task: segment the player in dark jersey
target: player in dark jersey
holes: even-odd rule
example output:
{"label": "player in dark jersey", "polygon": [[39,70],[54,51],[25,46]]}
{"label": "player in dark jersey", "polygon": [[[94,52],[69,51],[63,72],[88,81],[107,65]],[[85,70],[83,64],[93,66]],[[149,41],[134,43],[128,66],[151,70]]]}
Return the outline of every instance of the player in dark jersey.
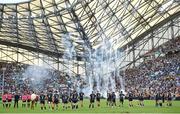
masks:
{"label": "player in dark jersey", "polygon": [[112,107],[116,106],[116,96],[115,92],[112,92],[111,97],[111,105]]}
{"label": "player in dark jersey", "polygon": [[110,106],[111,96],[111,95],[108,91],[107,93],[107,100],[106,105],[109,106]]}
{"label": "player in dark jersey", "polygon": [[52,99],[53,95],[51,91],[49,91],[47,95],[47,101],[49,109],[50,110],[52,106]]}
{"label": "player in dark jersey", "polygon": [[18,108],[18,104],[19,100],[20,97],[18,93],[16,91],[16,94],[14,96],[14,108]]}
{"label": "player in dark jersey", "polygon": [[163,93],[159,94],[159,106],[163,107],[162,106],[162,102],[163,98],[162,94]]}
{"label": "player in dark jersey", "polygon": [[133,96],[132,92],[129,92],[128,94],[129,106],[132,107],[133,107],[133,102],[132,104],[133,100]]}
{"label": "player in dark jersey", "polygon": [[168,92],[167,97],[167,106],[172,106],[172,96],[170,92]]}
{"label": "player in dark jersey", "polygon": [[72,95],[72,99],[71,97],[72,103],[72,109],[78,109],[78,94],[75,90]]}
{"label": "player in dark jersey", "polygon": [[99,90],[96,94],[96,96],[97,106],[100,107],[100,103],[101,93],[100,95]]}
{"label": "player in dark jersey", "polygon": [[82,108],[83,106],[83,101],[84,93],[82,92],[79,93],[79,98],[81,106]]}
{"label": "player in dark jersey", "polygon": [[162,96],[162,103],[166,102],[165,101],[165,95],[163,91]]}
{"label": "player in dark jersey", "polygon": [[53,105],[52,109],[54,109],[55,106],[57,111],[58,109],[59,97],[59,95],[57,91],[56,90],[53,96]]}
{"label": "player in dark jersey", "polygon": [[72,108],[73,102],[72,104],[72,99],[73,91],[70,91],[69,97],[69,101]]}
{"label": "player in dark jersey", "polygon": [[90,107],[94,108],[94,104],[96,96],[92,90],[92,93],[90,95],[90,101],[89,108],[92,108]]}
{"label": "player in dark jersey", "polygon": [[124,96],[125,96],[123,93],[123,91],[120,91],[119,97],[120,101],[120,105],[118,105],[123,107],[124,100]]}
{"label": "player in dark jersey", "polygon": [[45,101],[46,97],[43,92],[44,91],[42,91],[39,97],[41,108],[41,110],[45,109],[46,111]]}
{"label": "player in dark jersey", "polygon": [[68,94],[69,93],[66,92],[62,93],[62,95],[61,99],[62,97],[63,109],[67,109],[68,108],[67,103],[68,105],[69,96],[68,98]]}
{"label": "player in dark jersey", "polygon": [[144,106],[144,97],[143,93],[140,93],[138,97],[139,97],[139,104],[140,106]]}
{"label": "player in dark jersey", "polygon": [[157,107],[159,104],[159,98],[160,94],[158,93],[156,93],[155,98],[155,106]]}

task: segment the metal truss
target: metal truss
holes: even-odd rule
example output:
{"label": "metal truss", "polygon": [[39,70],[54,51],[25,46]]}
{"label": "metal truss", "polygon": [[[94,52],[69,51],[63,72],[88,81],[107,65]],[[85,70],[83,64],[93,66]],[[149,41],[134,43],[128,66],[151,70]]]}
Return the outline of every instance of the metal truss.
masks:
{"label": "metal truss", "polygon": [[[71,71],[78,75],[81,71],[84,75],[85,59],[87,50],[86,46],[90,51],[98,48],[104,38],[108,40],[117,41],[118,43],[112,48],[123,51],[122,59],[119,68],[125,67],[128,65],[135,65],[142,61],[140,58],[141,55],[156,47],[158,41],[158,46],[172,37],[160,38],[156,36],[158,31],[160,36],[164,31],[160,32],[158,28],[163,28],[165,24],[179,16],[180,8],[179,2],[172,0],[32,0],[26,2],[13,4],[9,3],[8,4],[0,3],[0,36],[1,58],[2,60],[13,61],[31,64],[39,64],[32,61],[51,61],[49,65],[56,69],[61,70],[62,68],[66,70],[70,68],[63,60],[63,56],[65,52],[65,45],[63,42],[64,35],[69,34],[70,40],[75,48],[76,55],[75,59],[71,60],[73,64]],[[175,38],[177,32],[176,28],[172,34]],[[169,27],[175,25],[176,21],[173,21],[174,24],[167,25]],[[22,60],[20,56],[25,56],[26,60]],[[12,50],[14,54],[10,54]],[[163,40],[157,40],[158,38]]]}
{"label": "metal truss", "polygon": [[[158,27],[156,24],[151,30],[146,32],[147,33],[142,34],[142,37],[138,37],[134,42],[129,42],[127,46],[122,48],[122,52],[124,52],[120,61],[119,67],[120,69],[124,69],[129,67],[133,67],[138,65],[144,61],[145,59],[145,55],[149,53],[155,49],[162,45],[168,41],[172,39],[174,39],[180,36],[180,25],[179,27],[180,19],[180,15],[178,15],[174,14],[177,16],[172,16],[166,20],[164,20],[162,24],[161,22]],[[156,53],[151,53],[151,57],[155,57]],[[163,53],[158,53],[158,57],[161,54]]]}

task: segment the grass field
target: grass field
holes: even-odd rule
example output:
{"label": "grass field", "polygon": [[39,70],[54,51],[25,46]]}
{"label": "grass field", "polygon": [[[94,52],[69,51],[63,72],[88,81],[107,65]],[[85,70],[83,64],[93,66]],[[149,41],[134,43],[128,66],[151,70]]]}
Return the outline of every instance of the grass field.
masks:
{"label": "grass field", "polygon": [[128,102],[126,99],[124,106],[125,107],[119,107],[119,102],[117,102],[117,104],[118,106],[113,108],[106,106],[106,100],[101,100],[101,107],[97,107],[97,105],[95,108],[91,109],[88,108],[89,102],[90,101],[86,99],[84,102],[84,107],[82,108],[80,107],[79,109],[75,110],[70,109],[70,108],[66,110],[62,110],[62,104],[59,105],[59,109],[57,110],[51,111],[53,110],[40,110],[40,106],[38,103],[38,105],[34,110],[23,108],[21,108],[21,103],[19,103],[19,109],[15,109],[11,107],[11,108],[7,110],[2,108],[4,107],[2,105],[0,102],[0,113],[7,113],[5,114],[12,113],[29,113],[27,114],[33,113],[37,113],[35,114],[42,113],[84,113],[88,114],[93,113],[102,113],[100,114],[107,113],[178,113],[180,114],[180,101],[173,101],[173,106],[171,107],[167,107],[166,104],[163,104],[163,107],[155,107],[155,102],[151,100],[146,100],[145,102],[145,106],[143,107],[138,106],[138,101],[134,100],[133,105],[134,103],[134,107],[130,107],[128,106]]}

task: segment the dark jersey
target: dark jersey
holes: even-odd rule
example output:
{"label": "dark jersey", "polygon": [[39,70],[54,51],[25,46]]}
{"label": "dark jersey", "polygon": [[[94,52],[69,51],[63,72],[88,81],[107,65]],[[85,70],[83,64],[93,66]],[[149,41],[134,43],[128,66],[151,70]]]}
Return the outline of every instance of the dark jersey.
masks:
{"label": "dark jersey", "polygon": [[82,92],[80,92],[79,95],[79,99],[82,100],[83,100],[84,93]]}
{"label": "dark jersey", "polygon": [[101,94],[99,93],[97,93],[96,96],[96,100],[99,101],[100,101]]}
{"label": "dark jersey", "polygon": [[54,94],[54,100],[58,100],[59,99],[59,95],[58,94]]}
{"label": "dark jersey", "polygon": [[95,100],[96,96],[95,94],[90,94],[90,98],[91,100]]}
{"label": "dark jersey", "polygon": [[45,101],[45,95],[43,94],[41,95],[40,96],[40,101]]}
{"label": "dark jersey", "polygon": [[101,94],[99,93],[97,93],[96,96],[97,99],[100,99]]}
{"label": "dark jersey", "polygon": [[167,95],[167,99],[169,100],[172,100],[172,97],[170,93]]}
{"label": "dark jersey", "polygon": [[73,101],[74,99],[78,99],[78,94],[77,93],[73,93],[72,96]]}
{"label": "dark jersey", "polygon": [[69,98],[67,94],[63,94],[62,97],[62,101],[63,103],[67,103]]}
{"label": "dark jersey", "polygon": [[130,92],[128,97],[129,101],[132,101],[133,99],[133,94],[131,93]]}
{"label": "dark jersey", "polygon": [[119,96],[120,99],[124,99],[124,96],[126,96],[122,93],[120,93]]}
{"label": "dark jersey", "polygon": [[48,93],[50,94],[47,94],[48,101],[52,101],[52,95],[53,97],[52,93]]}
{"label": "dark jersey", "polygon": [[158,100],[159,100],[159,96],[160,95],[156,94],[155,99]]}
{"label": "dark jersey", "polygon": [[143,94],[139,94],[139,100],[144,100]]}
{"label": "dark jersey", "polygon": [[14,97],[14,100],[17,101],[19,100],[19,95],[16,94]]}
{"label": "dark jersey", "polygon": [[110,93],[107,93],[107,101],[110,101],[111,97]]}
{"label": "dark jersey", "polygon": [[112,93],[111,98],[113,100],[117,99],[116,98],[116,97],[115,93]]}

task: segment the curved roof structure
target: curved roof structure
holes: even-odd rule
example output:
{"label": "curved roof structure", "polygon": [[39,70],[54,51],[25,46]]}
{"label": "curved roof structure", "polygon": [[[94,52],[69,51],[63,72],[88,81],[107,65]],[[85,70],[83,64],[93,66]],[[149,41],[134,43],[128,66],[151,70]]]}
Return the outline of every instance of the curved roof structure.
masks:
{"label": "curved roof structure", "polygon": [[[18,48],[41,53],[54,56],[55,57],[63,57],[63,54],[67,51],[65,47],[68,45],[73,46],[75,51],[75,56],[79,58],[80,61],[83,56],[85,51],[84,47],[88,47],[90,49],[95,49],[99,47],[103,39],[107,39],[112,41],[116,40],[118,41],[117,45],[114,45],[114,49],[120,48],[125,46],[133,42],[143,34],[152,29],[156,28],[158,24],[169,18],[180,14],[180,4],[179,0],[26,0],[20,1],[12,0],[15,1],[11,3],[4,0],[5,2],[2,0],[0,3],[0,44],[12,47],[18,47]],[[68,41],[68,44],[64,43]]]}

